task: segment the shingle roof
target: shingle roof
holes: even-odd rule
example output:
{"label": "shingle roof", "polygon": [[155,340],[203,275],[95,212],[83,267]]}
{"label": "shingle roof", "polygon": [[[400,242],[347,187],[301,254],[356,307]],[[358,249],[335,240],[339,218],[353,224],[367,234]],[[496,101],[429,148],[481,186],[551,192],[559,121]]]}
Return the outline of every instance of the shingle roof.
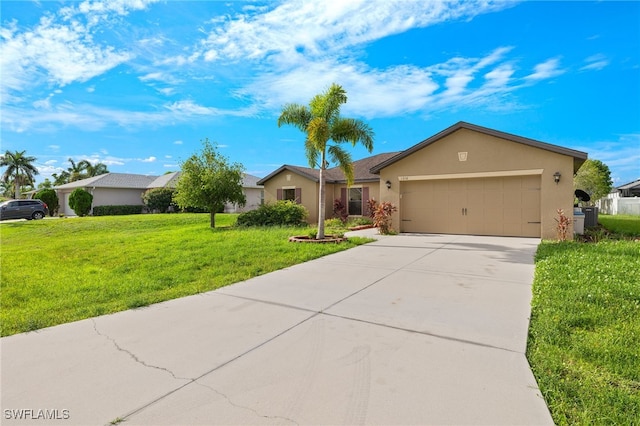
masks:
{"label": "shingle roof", "polygon": [[116,173],[108,173],[93,177],[72,182],[62,185],[54,187],[54,189],[69,189],[90,187],[103,188],[121,188],[142,189],[146,189],[150,183],[154,181],[158,176],[149,176],[136,174]]}
{"label": "shingle roof", "polygon": [[[398,154],[397,152],[379,154],[352,162],[354,170],[354,181],[379,181],[379,176],[370,173],[371,167]],[[315,182],[319,182],[319,169],[289,165],[285,164],[264,178],[258,181],[258,185],[264,185],[265,182],[285,170],[288,170]],[[346,183],[346,179],[342,171],[338,166],[325,170],[325,182],[330,183]]]}
{"label": "shingle roof", "polygon": [[384,168],[417,151],[441,139],[462,128],[486,134],[511,141],[523,144],[569,156],[574,157],[574,173],[582,164],[587,158],[587,153],[558,146],[491,129],[460,121],[452,126],[411,147],[395,156],[371,168],[371,172],[377,174]]}
{"label": "shingle roof", "polygon": [[[173,172],[159,177],[149,184],[147,188],[175,188],[181,174],[181,172]],[[243,173],[242,188],[260,188],[257,182],[260,178],[249,174]]]}
{"label": "shingle roof", "polygon": [[633,189],[640,188],[640,179],[617,187],[616,189],[620,190],[629,189]]}
{"label": "shingle roof", "polygon": [[159,188],[175,188],[177,182],[179,178],[181,172],[171,172],[173,173],[168,173],[158,177],[150,183],[147,187],[148,189]]}

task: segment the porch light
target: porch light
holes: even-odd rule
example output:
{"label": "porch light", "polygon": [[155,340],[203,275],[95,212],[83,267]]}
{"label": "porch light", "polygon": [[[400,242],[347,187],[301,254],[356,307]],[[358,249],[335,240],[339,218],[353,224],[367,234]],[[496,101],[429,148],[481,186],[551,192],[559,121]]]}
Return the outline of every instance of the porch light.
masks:
{"label": "porch light", "polygon": [[390,189],[391,187],[391,182],[388,180],[385,182],[387,189]]}
{"label": "porch light", "polygon": [[561,177],[561,173],[559,172],[555,172],[553,176],[554,177],[554,181],[557,185],[559,182]]}

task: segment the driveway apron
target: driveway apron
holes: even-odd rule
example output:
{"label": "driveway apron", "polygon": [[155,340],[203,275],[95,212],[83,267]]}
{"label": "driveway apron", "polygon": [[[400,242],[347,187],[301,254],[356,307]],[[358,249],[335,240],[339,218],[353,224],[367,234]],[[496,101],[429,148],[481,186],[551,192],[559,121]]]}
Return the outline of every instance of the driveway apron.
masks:
{"label": "driveway apron", "polygon": [[142,308],[0,339],[2,424],[102,425],[124,421],[130,425],[294,424],[554,424],[525,358],[535,254],[539,239],[440,235],[400,235],[388,237],[378,236],[375,242],[265,275],[214,291]]}

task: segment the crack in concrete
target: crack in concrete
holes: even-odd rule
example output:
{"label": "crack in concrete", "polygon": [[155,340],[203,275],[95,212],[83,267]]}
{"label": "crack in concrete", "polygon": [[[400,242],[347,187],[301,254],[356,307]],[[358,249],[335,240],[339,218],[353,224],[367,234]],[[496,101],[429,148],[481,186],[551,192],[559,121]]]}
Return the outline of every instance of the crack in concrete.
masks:
{"label": "crack in concrete", "polygon": [[94,318],[90,318],[93,324],[93,328],[96,333],[100,336],[105,338],[111,342],[117,350],[126,354],[137,363],[145,367],[150,368],[156,369],[167,373],[171,375],[174,379],[179,380],[186,380],[191,382],[196,379],[191,378],[179,377],[175,375],[172,371],[167,368],[149,364],[142,360],[132,352],[120,346],[116,340],[108,335],[103,333],[98,330],[97,324]]}
{"label": "crack in concrete", "polygon": [[225,394],[210,386],[201,383],[196,380],[195,379],[194,383],[210,390],[224,398],[229,404],[235,407],[246,410],[252,412],[259,417],[269,419],[278,419],[287,421],[297,426],[300,424],[294,420],[287,417],[274,415],[265,415],[260,413],[256,410],[250,407],[246,406],[240,405],[234,402]]}

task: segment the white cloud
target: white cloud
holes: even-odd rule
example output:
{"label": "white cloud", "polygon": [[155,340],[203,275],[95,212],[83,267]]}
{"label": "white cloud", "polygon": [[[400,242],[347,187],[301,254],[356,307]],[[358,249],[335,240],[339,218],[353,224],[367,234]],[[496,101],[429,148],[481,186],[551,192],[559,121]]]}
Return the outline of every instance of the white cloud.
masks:
{"label": "white cloud", "polygon": [[203,55],[206,60],[259,60],[274,54],[279,55],[278,61],[296,61],[303,51],[306,57],[322,57],[327,54],[416,28],[424,27],[449,20],[470,19],[478,15],[503,9],[510,6],[513,2],[470,1],[466,2],[452,1],[432,1],[428,2],[373,0],[357,0],[345,2],[319,2],[299,0],[283,2],[268,12],[263,8],[245,10],[246,13],[234,16],[215,28],[203,43]]}
{"label": "white cloud", "polygon": [[109,70],[131,59],[132,53],[125,51],[117,51],[116,48],[96,41],[94,35],[102,31],[101,24],[110,23],[113,16],[123,16],[128,14],[130,10],[141,10],[157,0],[110,0],[106,1],[85,1],[77,5],[63,7],[55,14],[44,15],[36,25],[26,30],[20,29],[15,21],[3,27],[0,33],[0,65],[3,71],[2,88],[3,95],[42,83],[51,83],[62,86],[75,82],[84,82]]}
{"label": "white cloud", "polygon": [[158,159],[156,157],[152,156],[149,157],[141,160],[142,162],[146,162],[151,163],[149,162],[154,162]]}
{"label": "white cloud", "polygon": [[182,145],[183,143],[183,141],[179,140],[174,141],[174,144],[177,145]]}
{"label": "white cloud", "polygon": [[563,74],[565,71],[559,68],[559,58],[553,58],[546,61],[536,65],[534,68],[534,72],[526,77],[524,78],[527,80],[533,82],[552,78],[559,75]]}
{"label": "white cloud", "polygon": [[589,57],[585,59],[586,65],[580,68],[581,71],[593,70],[598,71],[604,68],[609,65],[609,61],[604,55],[600,54],[596,54]]}
{"label": "white cloud", "polygon": [[582,147],[576,148],[582,151],[588,152],[589,158],[600,160],[610,168],[612,178],[614,182],[614,186],[618,186],[640,178],[640,169],[638,166],[640,162],[640,133],[620,134],[617,140],[599,141],[587,147]]}
{"label": "white cloud", "polygon": [[56,152],[60,150],[60,146],[58,145],[48,145],[48,148],[53,151]]}

